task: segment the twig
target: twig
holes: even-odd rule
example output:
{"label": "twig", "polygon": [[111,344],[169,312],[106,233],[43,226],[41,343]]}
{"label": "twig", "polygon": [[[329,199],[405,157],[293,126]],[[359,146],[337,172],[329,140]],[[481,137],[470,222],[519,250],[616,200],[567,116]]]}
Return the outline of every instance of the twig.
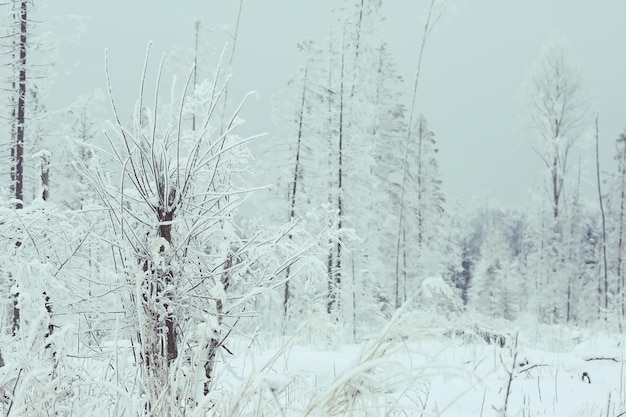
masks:
{"label": "twig", "polygon": [[484,407],[486,396],[486,390],[484,390],[483,395],[482,401],[481,404],[481,408],[479,417],[482,417],[483,415]]}
{"label": "twig", "polygon": [[507,384],[506,393],[503,412],[503,416],[506,416],[507,412],[509,399],[511,391],[511,387],[514,376],[515,366],[517,362],[518,350],[518,338],[519,332],[517,332],[515,338],[514,353],[512,361],[512,365],[511,370],[506,370],[509,375]]}
{"label": "twig", "polygon": [[584,360],[588,362],[591,361],[597,361],[595,360],[602,361],[600,360],[609,361],[616,362],[616,363],[620,362],[618,359],[609,357],[591,357],[593,358],[588,358]]}
{"label": "twig", "polygon": [[16,389],[20,379],[21,374],[23,370],[21,367],[20,369],[17,376],[16,381],[11,394],[12,397],[11,402],[7,411],[7,416],[9,416],[14,403],[15,393]]}
{"label": "twig", "polygon": [[58,274],[64,267],[67,264],[71,258],[75,256],[78,251],[82,246],[91,232],[95,224],[91,224],[87,232],[83,238],[79,243],[72,253],[61,263],[57,270],[53,275],[55,278]]}
{"label": "twig", "polygon": [[519,373],[526,372],[527,372],[534,368],[541,367],[546,367],[550,365],[546,364],[536,364],[520,370]]}

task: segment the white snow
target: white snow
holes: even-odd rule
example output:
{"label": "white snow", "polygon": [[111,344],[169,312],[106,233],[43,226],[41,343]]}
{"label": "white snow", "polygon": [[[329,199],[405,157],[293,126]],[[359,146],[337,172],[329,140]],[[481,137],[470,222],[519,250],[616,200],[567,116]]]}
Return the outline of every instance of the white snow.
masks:
{"label": "white snow", "polygon": [[[433,337],[423,341],[404,344],[400,350],[392,349],[389,354],[365,360],[368,355],[368,345],[348,345],[335,351],[322,351],[303,346],[254,352],[246,351],[230,360],[225,369],[240,381],[253,377],[256,385],[270,391],[281,404],[289,404],[290,409],[302,411],[313,404],[322,408],[329,395],[345,394],[351,386],[353,396],[366,396],[361,405],[374,409],[380,406],[395,409],[395,415],[412,416],[429,415],[453,417],[470,416],[500,416],[504,405],[509,374],[513,364],[513,349],[483,344],[455,344],[446,339]],[[507,414],[512,416],[531,415],[569,416],[606,415],[609,406],[611,416],[617,415],[626,401],[622,360],[624,351],[616,348],[616,340],[596,338],[565,352],[531,349],[520,345],[513,375]],[[595,358],[605,352],[619,357],[618,362],[610,360],[587,360],[591,352]],[[594,346],[592,350],[582,350],[582,346]],[[296,412],[284,415],[302,415]]]}

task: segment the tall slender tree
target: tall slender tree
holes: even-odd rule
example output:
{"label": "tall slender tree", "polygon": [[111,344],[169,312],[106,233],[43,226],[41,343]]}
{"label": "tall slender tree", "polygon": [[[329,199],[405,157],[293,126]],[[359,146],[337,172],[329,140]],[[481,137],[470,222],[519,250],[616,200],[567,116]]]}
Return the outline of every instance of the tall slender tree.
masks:
{"label": "tall slender tree", "polygon": [[533,148],[545,165],[547,194],[544,200],[549,206],[551,219],[543,219],[542,244],[535,246],[543,248],[541,257],[544,270],[540,275],[543,279],[542,285],[550,296],[546,300],[551,305],[542,307],[543,312],[548,312],[548,321],[563,319],[565,306],[563,289],[567,288],[565,272],[568,259],[565,237],[569,221],[574,221],[567,216],[567,205],[578,192],[578,188],[572,187],[569,197],[565,194],[571,156],[575,145],[587,137],[590,125],[588,100],[585,92],[581,70],[572,62],[567,41],[561,39],[546,44],[532,73],[528,85],[528,114],[530,127],[536,139],[536,144]]}
{"label": "tall slender tree", "polygon": [[[344,176],[344,144],[346,129],[345,122],[347,121],[345,117],[346,108],[345,103],[346,94],[345,89],[345,81],[346,74],[345,69],[345,37],[340,57],[341,59],[339,81],[339,112],[337,142],[336,141],[337,153],[337,163],[336,168],[337,184],[336,207],[338,219],[337,224],[338,231],[342,229],[344,212],[344,186],[343,182]],[[335,263],[334,268],[328,284],[328,296],[327,313],[334,313],[339,307],[341,291],[342,275],[342,243],[338,239],[334,253],[333,251]]]}
{"label": "tall slender tree", "polygon": [[538,139],[538,146],[534,148],[548,170],[549,176],[549,195],[554,219],[557,219],[563,209],[565,180],[573,146],[583,138],[589,127],[589,107],[583,84],[582,72],[573,64],[569,50],[569,45],[564,39],[548,43],[544,48],[531,77],[529,85],[529,112],[531,127]]}
{"label": "tall slender tree", "polygon": [[599,207],[601,216],[601,248],[602,254],[601,258],[602,262],[602,268],[603,284],[602,288],[603,294],[603,301],[605,310],[608,310],[609,304],[609,280],[608,273],[607,250],[607,242],[606,219],[605,207],[601,184],[599,147],[599,126],[598,117],[596,114],[595,121],[595,145],[596,167],[596,175]]}
{"label": "tall slender tree", "polygon": [[[307,128],[311,121],[308,120],[310,113],[307,109],[314,105],[311,95],[315,92],[311,89],[313,84],[311,77],[315,70],[313,67],[314,64],[313,55],[316,51],[312,40],[299,44],[300,52],[305,55],[305,61],[300,89],[299,106],[296,111],[295,116],[295,148],[293,153],[291,179],[288,184],[288,221],[291,223],[297,220],[297,212],[300,208],[299,203],[300,198],[299,194],[302,190],[302,172],[304,168],[303,160],[311,155],[306,155],[307,138],[304,136],[311,132]],[[289,304],[291,296],[291,267],[287,267],[285,274],[285,280],[283,298],[283,314],[287,316]],[[288,236],[289,241],[293,241],[294,235],[290,232]]]}
{"label": "tall slender tree", "polygon": [[24,143],[26,124],[27,77],[28,23],[27,17],[29,8],[27,0],[11,2],[13,10],[14,24],[12,36],[14,50],[12,63],[13,77],[12,83],[14,91],[11,113],[13,117],[12,123],[13,143],[11,150],[11,189],[16,200],[16,208],[22,208],[24,196]]}
{"label": "tall slender tree", "polygon": [[442,14],[442,11],[437,9],[437,0],[431,0],[423,28],[417,60],[409,113],[409,117],[404,145],[404,156],[402,160],[402,179],[400,191],[400,202],[398,212],[397,225],[396,248],[395,258],[396,262],[395,269],[395,304],[397,309],[402,304],[401,287],[401,281],[405,278],[401,266],[402,261],[405,257],[403,254],[403,244],[405,233],[405,209],[404,200],[408,191],[407,186],[408,175],[407,174],[409,159],[409,152],[414,126],[414,119],[416,115],[416,101],[424,53],[427,41],[432,31]]}
{"label": "tall slender tree", "polygon": [[[16,210],[23,208],[24,200],[24,154],[26,122],[27,80],[28,20],[29,2],[25,0],[14,0],[4,6],[10,7],[12,21],[7,38],[11,59],[9,68],[11,72],[10,77],[11,90],[10,99],[11,131],[10,172],[10,188]],[[16,335],[20,326],[20,309],[18,303],[19,290],[13,292],[12,332]],[[19,239],[15,245],[21,245]]]}
{"label": "tall slender tree", "polygon": [[621,316],[626,315],[626,308],[625,304],[626,281],[624,267],[624,251],[626,235],[625,234],[624,225],[626,214],[626,132],[620,134],[616,142],[616,159],[618,163],[618,177],[617,177],[619,201],[619,207],[617,211],[617,227],[616,258],[616,270],[618,290],[620,295],[621,312]]}

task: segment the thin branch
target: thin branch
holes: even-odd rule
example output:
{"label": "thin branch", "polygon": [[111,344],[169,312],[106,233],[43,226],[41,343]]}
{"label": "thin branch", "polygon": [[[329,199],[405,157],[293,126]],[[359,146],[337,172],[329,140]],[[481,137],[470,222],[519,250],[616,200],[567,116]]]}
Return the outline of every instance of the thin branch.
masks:
{"label": "thin branch", "polygon": [[56,277],[58,274],[72,257],[74,257],[78,251],[82,246],[90,234],[95,224],[91,224],[85,235],[73,251],[61,264],[57,269],[57,271],[53,273],[53,277]]}

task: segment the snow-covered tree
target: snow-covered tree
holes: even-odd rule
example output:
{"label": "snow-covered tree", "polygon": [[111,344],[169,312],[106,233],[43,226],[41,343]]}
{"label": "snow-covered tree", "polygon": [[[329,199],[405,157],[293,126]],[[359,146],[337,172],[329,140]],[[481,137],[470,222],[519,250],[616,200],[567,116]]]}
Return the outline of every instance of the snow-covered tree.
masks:
{"label": "snow-covered tree", "polygon": [[[137,392],[146,408],[154,414],[170,413],[178,409],[182,398],[191,407],[210,407],[209,403],[198,404],[199,398],[216,388],[215,370],[231,328],[239,322],[241,312],[252,306],[257,293],[270,290],[273,283],[296,259],[276,257],[276,247],[283,240],[287,240],[288,228],[277,235],[258,228],[253,235],[244,236],[234,220],[235,212],[246,191],[237,188],[231,180],[247,169],[251,158],[245,143],[254,138],[240,138],[234,131],[241,123],[238,110],[228,121],[226,130],[219,134],[219,119],[214,111],[221,103],[218,98],[225,87],[214,80],[206,80],[192,92],[190,86],[192,75],[188,76],[176,103],[159,104],[161,76],[158,72],[153,109],[148,111],[143,95],[139,97],[136,114],[130,127],[122,123],[114,99],[115,131],[106,134],[111,152],[101,153],[100,158],[112,157],[120,173],[119,185],[110,185],[101,171],[92,169],[81,163],[83,173],[94,186],[109,214],[116,274],[122,282],[120,295],[128,302],[126,313],[135,330],[138,356],[142,371],[141,393]],[[184,126],[190,113],[196,111],[199,103],[205,106],[195,130]],[[168,387],[167,400],[161,397],[164,387]],[[145,71],[140,82],[147,83]]]}
{"label": "snow-covered tree", "polygon": [[621,326],[623,326],[623,317],[626,310],[625,299],[625,258],[626,233],[625,229],[626,187],[626,133],[621,133],[615,141],[615,159],[617,167],[616,172],[607,174],[603,195],[606,205],[606,246],[609,289],[608,293],[610,301],[614,301],[612,307]]}
{"label": "snow-covered tree", "polygon": [[[423,117],[415,117],[411,128],[407,125],[402,80],[397,73],[394,60],[380,32],[381,14],[380,1],[361,0],[339,11],[338,23],[331,31],[326,45],[308,41],[300,45],[304,63],[292,84],[295,96],[291,109],[280,113],[292,115],[281,124],[292,127],[275,142],[270,139],[268,144],[276,161],[274,187],[290,220],[308,217],[317,211],[319,219],[328,218],[332,226],[337,228],[337,240],[329,242],[326,262],[328,273],[328,313],[352,316],[353,328],[364,318],[395,308],[398,301],[393,285],[397,250],[401,250],[402,297],[419,289],[419,277],[443,272],[442,257],[434,256],[444,240],[441,229],[443,204],[437,161],[437,148],[434,138]],[[353,231],[357,240],[346,239]],[[395,232],[401,223],[400,236]],[[404,214],[397,218],[401,206]],[[287,158],[277,156],[285,151]],[[412,288],[405,288],[410,279]],[[284,287],[290,291],[290,283]]]}
{"label": "snow-covered tree", "polygon": [[626,272],[624,271],[625,265],[625,256],[624,249],[626,245],[625,240],[626,238],[624,229],[625,225],[626,207],[626,133],[621,133],[616,142],[616,154],[615,158],[618,163],[617,187],[619,196],[615,205],[614,217],[618,226],[614,229],[618,231],[615,237],[616,242],[615,247],[615,270],[617,278],[617,286],[620,297],[621,315],[623,316],[626,311],[625,301],[626,287]]}
{"label": "snow-covered tree", "polygon": [[22,208],[24,197],[24,151],[26,122],[27,78],[27,53],[29,49],[28,38],[28,21],[29,1],[12,1],[7,5],[12,21],[9,27],[5,48],[11,56],[9,68],[11,72],[9,76],[10,90],[10,107],[9,111],[11,116],[11,157],[10,161],[11,179],[10,188],[16,201],[16,208]]}
{"label": "snow-covered tree", "polygon": [[519,299],[520,293],[520,285],[518,261],[515,255],[514,238],[515,224],[511,221],[516,218],[508,213],[495,210],[489,210],[482,214],[486,216],[484,227],[484,237],[480,249],[480,256],[474,268],[469,291],[469,307],[489,317],[500,317],[510,320],[516,318],[522,304]]}
{"label": "snow-covered tree", "polygon": [[[38,198],[48,199],[50,191],[50,152],[42,146],[42,138],[45,134],[41,121],[46,112],[41,96],[41,92],[36,80],[44,78],[49,65],[41,65],[40,58],[32,52],[45,52],[40,41],[33,33],[32,2],[16,0],[0,5],[2,12],[6,12],[6,34],[2,38],[3,53],[8,59],[2,69],[5,73],[3,79],[8,105],[8,134],[4,137],[11,137],[5,146],[11,151],[7,165],[10,172],[9,188],[14,207],[18,209],[23,208],[25,203]],[[16,290],[13,295],[14,302],[13,315],[13,332],[16,336],[19,330],[20,314]],[[15,244],[19,246],[21,244],[18,240]]]}
{"label": "snow-covered tree", "polygon": [[565,203],[565,183],[573,147],[589,133],[589,106],[580,69],[573,64],[568,44],[564,39],[546,44],[532,73],[528,86],[528,99],[530,127],[537,139],[536,151],[544,163],[548,171],[548,190],[554,218],[557,219]]}
{"label": "snow-covered tree", "polygon": [[[587,138],[590,125],[589,106],[580,69],[573,64],[567,42],[563,40],[549,42],[544,48],[528,82],[528,116],[531,131],[536,139],[536,145],[534,149],[545,165],[545,194],[540,202],[548,207],[540,208],[537,213],[540,218],[540,232],[534,236],[539,240],[534,245],[540,264],[544,269],[538,276],[551,305],[542,307],[543,313],[549,321],[564,319],[567,315],[566,290],[569,277],[566,271],[571,269],[568,245],[572,242],[567,237],[580,208],[567,205],[578,201],[580,184],[570,175],[569,168],[575,145],[579,144]],[[548,208],[551,215],[546,218]]]}

